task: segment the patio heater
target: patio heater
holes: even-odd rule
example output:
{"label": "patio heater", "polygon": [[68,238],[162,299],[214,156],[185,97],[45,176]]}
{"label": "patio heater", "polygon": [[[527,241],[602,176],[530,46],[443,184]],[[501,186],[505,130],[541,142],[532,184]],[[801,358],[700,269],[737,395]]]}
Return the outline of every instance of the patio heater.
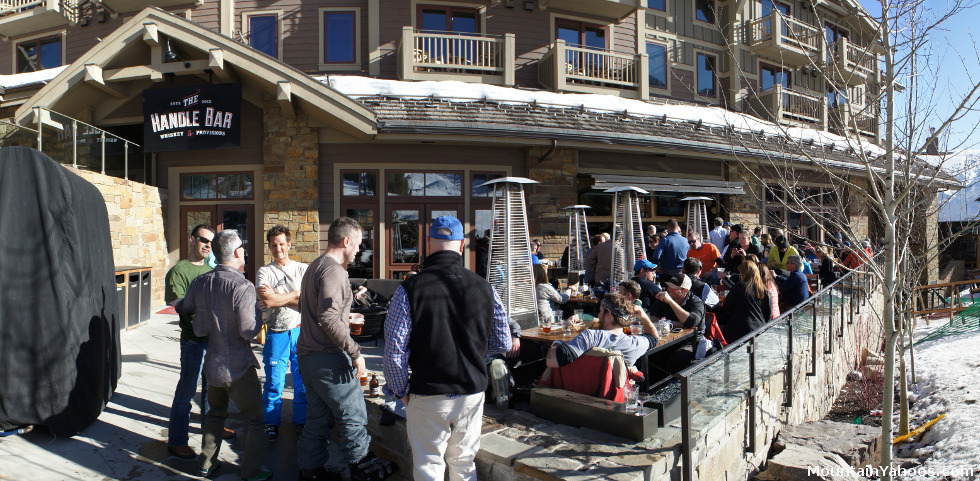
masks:
{"label": "patio heater", "polygon": [[705,202],[714,200],[708,197],[686,197],[679,200],[687,203],[686,210],[687,234],[693,232],[697,232],[701,234],[701,239],[706,242],[709,238],[708,235],[710,228],[708,221],[707,208]]}
{"label": "patio heater", "polygon": [[568,286],[579,283],[583,278],[585,270],[585,257],[588,251],[591,247],[591,240],[588,232],[585,209],[589,209],[591,206],[583,205],[574,205],[565,208],[569,215],[569,238],[567,262],[568,278]]}
{"label": "patio heater", "polygon": [[496,291],[511,318],[519,323],[522,329],[539,326],[537,310],[535,287],[533,279],[531,255],[529,246],[530,242],[524,191],[524,184],[539,183],[526,178],[516,177],[505,177],[485,182],[482,186],[493,187],[492,197],[493,201],[491,217],[492,225],[490,239],[490,246],[487,263],[488,267],[487,278]]}
{"label": "patio heater", "polygon": [[610,291],[616,291],[620,282],[632,278],[632,269],[635,262],[645,258],[644,234],[641,222],[641,213],[639,207],[639,194],[647,194],[649,192],[634,186],[608,188],[605,192],[614,194],[612,209],[613,213],[613,225],[612,234],[613,246],[612,267],[610,277]]}

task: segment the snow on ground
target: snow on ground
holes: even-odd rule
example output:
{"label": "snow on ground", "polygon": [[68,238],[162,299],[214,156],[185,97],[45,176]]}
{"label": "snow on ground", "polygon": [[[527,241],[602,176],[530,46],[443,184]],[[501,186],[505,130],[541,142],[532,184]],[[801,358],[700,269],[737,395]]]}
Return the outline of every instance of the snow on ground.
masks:
{"label": "snow on ground", "polygon": [[[784,127],[749,115],[712,106],[689,104],[665,104],[629,99],[610,95],[590,94],[568,94],[454,81],[405,81],[378,79],[357,76],[314,76],[313,78],[352,98],[380,96],[408,99],[432,98],[456,102],[472,102],[485,100],[505,104],[535,104],[542,106],[565,108],[583,108],[590,111],[607,112],[626,112],[631,115],[656,117],[676,121],[702,122],[707,125],[730,127],[740,130],[755,132],[764,131],[769,135],[787,136],[802,141],[812,140],[821,145],[832,145],[841,150],[857,146],[853,139],[813,129]],[[873,155],[882,155],[884,150],[870,142],[862,142],[864,150]]]}
{"label": "snow on ground", "polygon": [[[915,346],[915,365],[919,391],[919,395],[910,412],[910,427],[913,429],[944,413],[946,417],[939,421],[917,442],[897,445],[895,451],[897,457],[922,459],[922,465],[911,472],[900,473],[899,479],[907,480],[932,479],[980,479],[980,444],[977,440],[977,434],[980,430],[980,368],[980,358],[977,354],[977,347],[980,342],[980,331],[947,336]],[[949,321],[932,320],[930,328],[934,329]],[[972,473],[960,471],[964,468],[973,469]],[[896,412],[895,421],[897,426],[898,416]]]}

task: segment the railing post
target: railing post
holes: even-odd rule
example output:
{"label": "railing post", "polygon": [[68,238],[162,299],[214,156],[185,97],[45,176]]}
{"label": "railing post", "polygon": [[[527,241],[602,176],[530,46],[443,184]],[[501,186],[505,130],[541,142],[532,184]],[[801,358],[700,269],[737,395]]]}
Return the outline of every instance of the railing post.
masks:
{"label": "railing post", "polygon": [[756,395],[757,388],[756,379],[756,367],[755,346],[756,338],[752,337],[747,346],[749,357],[749,370],[750,380],[748,396],[749,420],[749,440],[747,448],[748,452],[754,454],[756,451]]}
{"label": "railing post", "polygon": [[77,168],[77,121],[72,120],[72,158],[73,168]]}
{"label": "railing post", "polygon": [[851,62],[848,53],[848,41],[847,37],[842,37],[837,41],[838,49],[837,56],[838,54],[838,59],[842,61],[840,68],[851,68]]}
{"label": "railing post", "polygon": [[128,172],[129,146],[129,142],[124,143],[124,179],[128,181]]}
{"label": "railing post", "polygon": [[555,43],[553,60],[554,58],[555,72],[555,84],[554,89],[559,92],[563,91],[567,82],[566,75],[567,77],[568,62],[566,49],[564,40],[557,39]]}
{"label": "railing post", "polygon": [[403,26],[401,38],[398,51],[398,68],[399,78],[403,80],[414,80],[415,64],[414,30],[412,26]]}
{"label": "railing post", "polygon": [[810,371],[806,374],[809,376],[816,376],[817,368],[817,359],[816,354],[818,350],[817,345],[818,321],[816,313],[815,303],[813,303],[813,319],[811,331],[811,362]]}
{"label": "railing post", "polygon": [[638,55],[639,67],[639,71],[637,80],[639,96],[641,100],[645,100],[649,99],[649,61],[647,53],[642,53]]}
{"label": "railing post", "polygon": [[785,106],[783,96],[783,88],[781,84],[776,84],[773,89],[774,91],[774,95],[772,103],[773,105],[772,111],[774,116],[774,121],[779,122],[783,115]]}
{"label": "railing post", "polygon": [[681,443],[682,451],[681,455],[682,459],[682,481],[693,481],[694,478],[693,473],[691,446],[691,423],[690,400],[690,379],[686,376],[682,376],[680,399],[681,405],[681,434],[682,438]]}
{"label": "railing post", "polygon": [[778,46],[782,45],[783,41],[782,36],[782,24],[783,20],[778,12],[774,9],[770,14],[771,23],[770,24],[770,34],[772,39],[773,45]]}
{"label": "railing post", "polygon": [[788,332],[787,351],[786,386],[784,396],[785,396],[784,407],[793,408],[793,394],[794,372],[794,365],[793,361],[794,357],[794,346],[793,323],[795,312],[791,312],[788,317],[787,332]]}
{"label": "railing post", "polygon": [[827,319],[828,324],[826,334],[827,332],[827,336],[825,354],[832,354],[833,350],[834,327],[833,320],[834,322],[833,310],[831,309],[828,314]]}
{"label": "railing post", "polygon": [[101,174],[105,175],[105,133],[103,130],[101,133]]}
{"label": "railing post", "polygon": [[41,107],[34,107],[35,119],[38,127],[37,130],[37,150],[43,153],[42,142],[42,133],[43,123],[41,120]]}
{"label": "railing post", "polygon": [[503,50],[502,54],[503,58],[503,82],[505,86],[513,86],[515,83],[516,59],[516,36],[512,33],[508,33],[504,35],[503,42]]}

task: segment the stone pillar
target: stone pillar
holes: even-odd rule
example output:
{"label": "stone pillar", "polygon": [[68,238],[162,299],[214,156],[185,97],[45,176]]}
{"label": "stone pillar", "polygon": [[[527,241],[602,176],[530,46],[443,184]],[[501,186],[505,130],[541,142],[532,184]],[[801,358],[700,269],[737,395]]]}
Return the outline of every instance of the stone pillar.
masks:
{"label": "stone pillar", "polygon": [[[276,102],[268,101],[263,110],[263,121],[265,136],[263,144],[264,182],[264,232],[276,224],[282,224],[290,229],[292,236],[291,259],[307,263],[319,256],[319,239],[318,130],[308,126],[307,116],[299,112],[294,118],[286,118]],[[267,248],[263,248],[264,265],[272,260]],[[261,242],[265,244],[264,234]]]}
{"label": "stone pillar", "polygon": [[540,183],[527,186],[525,191],[527,202],[530,238],[542,240],[541,250],[548,259],[559,260],[568,242],[568,218],[563,208],[577,203],[577,190],[576,181],[578,164],[577,149],[558,148],[553,151],[550,147],[535,147],[526,149],[525,158],[527,177]]}
{"label": "stone pillar", "polygon": [[[753,229],[759,225],[763,225],[761,215],[765,197],[765,186],[748,171],[748,167],[740,163],[730,162],[728,166],[730,180],[744,182],[744,195],[732,195],[728,197],[730,205],[725,206],[728,211],[730,224],[742,224],[744,228]],[[709,216],[709,224],[713,227],[713,218],[719,215]]]}

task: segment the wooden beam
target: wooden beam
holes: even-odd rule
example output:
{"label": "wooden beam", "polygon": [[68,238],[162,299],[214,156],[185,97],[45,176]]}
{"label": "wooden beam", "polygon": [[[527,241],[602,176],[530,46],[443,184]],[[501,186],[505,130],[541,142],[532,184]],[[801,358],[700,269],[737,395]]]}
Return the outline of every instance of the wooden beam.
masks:
{"label": "wooden beam", "polygon": [[162,80],[164,74],[172,73],[180,75],[195,74],[199,74],[209,69],[208,60],[193,60],[191,61],[183,61],[164,63],[157,66],[137,66],[106,70],[103,73],[103,77],[106,82],[116,82],[140,79]]}
{"label": "wooden beam", "polygon": [[159,35],[156,23],[144,23],[143,26],[143,41],[151,46],[155,46],[159,45]]}
{"label": "wooden beam", "polygon": [[143,90],[153,85],[153,82],[147,79],[136,81],[127,86],[127,92],[125,97],[121,98],[115,98],[99,103],[95,108],[93,115],[93,123],[100,124],[108,117],[118,109],[129,102],[136,97],[142,94]]}
{"label": "wooden beam", "polygon": [[291,84],[287,81],[278,81],[277,86],[276,97],[284,116],[289,119],[295,118],[296,114],[292,104],[291,93]]}
{"label": "wooden beam", "polygon": [[214,48],[216,49],[209,49],[209,58],[208,63],[214,73],[218,78],[221,83],[237,83],[237,76],[232,72],[226,68],[223,57],[223,51],[220,49]]}
{"label": "wooden beam", "polygon": [[87,84],[97,88],[115,98],[124,98],[127,96],[125,92],[115,87],[107,85],[106,84],[103,78],[103,70],[100,66],[93,64],[86,64],[84,67],[84,80]]}

